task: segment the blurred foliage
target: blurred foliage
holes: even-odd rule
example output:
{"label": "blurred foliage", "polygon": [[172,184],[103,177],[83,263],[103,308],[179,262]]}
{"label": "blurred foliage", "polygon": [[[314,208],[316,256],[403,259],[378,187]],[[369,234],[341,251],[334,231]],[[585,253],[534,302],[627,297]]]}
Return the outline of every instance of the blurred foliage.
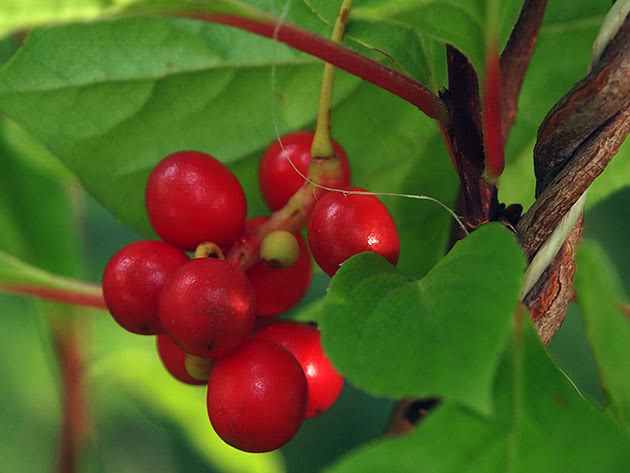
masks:
{"label": "blurred foliage", "polygon": [[[97,282],[109,256],[126,243],[152,233],[144,214],[143,185],[152,166],[165,154],[184,147],[208,150],[230,165],[246,188],[250,216],[266,213],[256,185],[256,166],[261,151],[276,136],[272,117],[282,132],[314,125],[320,64],[312,58],[240,31],[181,19],[111,18],[103,21],[60,24],[33,29],[16,55],[23,33],[0,38],[0,64],[13,56],[0,75],[0,249],[44,269]],[[534,340],[527,325],[524,336],[511,328],[506,349],[493,358],[487,383],[493,389],[496,408],[488,419],[449,401],[408,438],[376,443],[389,417],[392,400],[373,397],[347,383],[341,397],[329,413],[309,421],[281,452],[265,456],[243,455],[217,441],[206,418],[203,389],[177,385],[162,372],[156,357],[153,337],[139,337],[124,332],[102,311],[73,311],[63,307],[0,294],[0,455],[3,472],[50,471],[55,458],[60,424],[59,371],[50,338],[50,322],[77,317],[87,367],[89,406],[88,430],[80,460],[79,473],[288,471],[311,473],[344,458],[332,471],[418,471],[419,462],[453,457],[453,467],[442,462],[438,471],[496,471],[510,441],[516,471],[544,471],[558,459],[549,450],[572,451],[572,471],[604,471],[626,461],[626,448],[610,420],[583,401]],[[584,396],[608,407],[627,424],[628,389],[625,332],[612,302],[630,289],[628,235],[623,211],[630,203],[629,143],[594,185],[587,205],[585,235],[594,242],[581,257],[583,293],[548,350]],[[341,72],[336,81],[333,132],[351,156],[354,183],[373,190],[427,194],[453,206],[457,181],[435,124],[406,103]],[[444,40],[459,46],[479,69],[487,23],[485,1],[453,0],[418,1],[366,0],[357,4],[345,44],[409,73],[435,90],[445,83]],[[570,2],[551,2],[519,103],[520,112],[508,143],[506,172],[501,181],[500,200],[528,205],[533,201],[534,180],[531,157],[537,127],[551,106],[585,73],[595,35],[610,4],[609,0],[577,0]],[[401,273],[420,279],[442,258],[453,221],[434,203],[385,198],[401,231]],[[0,0],[0,34],[35,25],[88,19],[132,0]],[[329,0],[294,1],[287,19],[325,35],[337,10]],[[285,317],[314,321],[322,315],[329,278],[318,273],[305,300]],[[501,2],[500,33],[504,42],[522,2]],[[330,347],[352,357],[352,329]],[[281,1],[258,0],[246,2],[278,14]],[[352,375],[357,384],[374,390],[368,372]],[[575,451],[578,441],[592,438],[591,450]],[[519,430],[505,430],[505,418],[516,418]],[[534,375],[532,366],[548,374],[545,385]],[[590,274],[601,275],[600,285],[589,285]],[[605,313],[596,300],[602,296],[610,302]],[[277,90],[273,95],[269,80],[274,69]],[[568,462],[552,466],[552,471],[568,470]],[[606,397],[600,387],[600,377],[611,390]],[[527,356],[518,357],[518,343],[524,345]],[[552,430],[576,424],[571,432]],[[544,387],[563,398],[549,397]],[[474,398],[468,404],[485,407]]]}

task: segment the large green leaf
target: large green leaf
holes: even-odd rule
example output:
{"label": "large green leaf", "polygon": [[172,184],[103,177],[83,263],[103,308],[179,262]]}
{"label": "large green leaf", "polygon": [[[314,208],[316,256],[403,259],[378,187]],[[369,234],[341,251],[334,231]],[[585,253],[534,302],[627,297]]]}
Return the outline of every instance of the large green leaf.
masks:
{"label": "large green leaf", "polygon": [[[627,236],[630,231],[630,222],[624,218],[620,218],[620,210],[630,205],[630,185],[616,191],[589,208],[585,213],[584,224],[584,238],[598,243],[606,252],[616,272],[622,283],[625,293],[630,293],[630,274],[627,270],[630,265],[630,247],[627,243]],[[629,146],[624,146],[630,150]]]}
{"label": "large green leaf", "polygon": [[[0,119],[0,217],[0,249],[44,269],[68,276],[76,276],[81,272],[80,253],[80,241],[77,231],[72,203],[72,189],[67,180],[59,180],[60,176],[68,177],[67,172],[60,170],[58,162],[31,137],[5,117]],[[4,268],[5,262],[0,263],[0,272]]]}
{"label": "large green leaf", "polygon": [[[411,29],[418,36],[413,46],[421,48],[425,47],[425,38],[444,44],[451,44],[467,56],[479,74],[483,76],[485,57],[485,46],[491,23],[496,22],[499,27],[499,35],[501,46],[505,43],[520,11],[522,0],[511,0],[498,2],[498,18],[489,18],[490,11],[487,0],[423,0],[419,1],[395,0],[384,1],[375,0],[359,3],[353,13],[353,18],[405,26],[395,36],[406,34],[405,28]],[[432,70],[441,70],[440,58],[425,50],[426,60],[430,62]],[[405,57],[397,51],[385,49],[395,60],[402,56],[401,63]],[[389,41],[391,45],[396,45],[397,41]],[[318,4],[326,0],[319,0]]]}
{"label": "large green leaf", "polygon": [[585,319],[587,335],[592,345],[594,355],[598,365],[603,386],[613,410],[619,419],[630,429],[630,379],[628,375],[630,367],[630,318],[622,309],[621,304],[628,304],[628,296],[622,288],[613,266],[608,257],[599,245],[591,241],[585,241],[578,253],[578,270],[576,276],[576,286],[579,304]]}
{"label": "large green leaf", "polygon": [[52,22],[75,20],[95,16],[102,13],[111,0],[57,0],[53,1],[47,0],[2,0],[0,7],[2,11],[0,18],[0,36],[10,31],[32,27],[36,25]]}
{"label": "large green leaf", "polygon": [[[243,32],[187,20],[163,19],[124,19],[91,24],[71,25],[38,30],[29,35],[22,50],[0,73],[0,108],[45,144],[75,173],[85,187],[124,222],[146,233],[150,232],[144,209],[143,188],[151,168],[166,154],[181,149],[202,149],[231,164],[265,147],[275,135],[271,120],[274,106],[280,130],[286,131],[301,127],[312,121],[316,110],[320,66],[310,58]],[[337,82],[338,100],[347,95],[359,82],[347,76],[340,76]],[[271,62],[276,64],[278,87],[282,94],[272,105],[270,79]]]}
{"label": "large green leaf", "polygon": [[344,263],[330,286],[321,322],[323,342],[327,354],[349,381],[373,393],[395,397],[438,395],[464,403],[487,414],[492,410],[491,388],[498,362],[509,332],[525,264],[523,255],[512,235],[500,225],[491,224],[481,228],[462,241],[420,281],[411,280],[377,255],[368,253],[357,256]]}
{"label": "large green leaf", "polygon": [[[435,90],[445,84],[444,44],[452,44],[468,57],[481,76],[484,72],[486,42],[492,34],[493,25],[497,25],[500,44],[505,44],[520,11],[523,0],[511,0],[498,2],[496,11],[489,6],[494,1],[482,0],[421,0],[413,2],[406,0],[381,0],[356,3],[352,11],[345,44],[360,52],[383,60]],[[341,2],[325,0],[312,0],[291,3],[281,6],[269,0],[252,0],[242,1],[224,0],[212,2],[202,1],[184,2],[176,0],[158,2],[141,2],[132,6],[130,10],[151,13],[182,11],[218,11],[239,14],[256,18],[264,18],[265,11],[277,17],[284,13],[286,21],[328,37],[339,12]]]}
{"label": "large green leaf", "polygon": [[[143,188],[151,168],[165,155],[179,149],[192,148],[206,150],[231,166],[245,186],[251,215],[264,212],[256,182],[257,162],[262,151],[276,136],[272,121],[275,116],[281,132],[313,126],[317,103],[321,65],[312,59],[263,39],[224,27],[183,20],[155,19],[129,19],[35,30],[27,39],[21,52],[0,73],[0,107],[47,146],[77,175],[84,187],[123,222],[147,235],[152,234],[145,214]],[[349,153],[355,184],[377,191],[429,194],[452,206],[457,182],[434,124],[413,107],[374,87],[341,73],[337,75],[333,133]],[[387,200],[401,231],[403,266],[422,276],[444,252],[451,223],[448,214],[432,203]],[[271,64],[276,66],[277,100],[271,101]]]}
{"label": "large green leaf", "polygon": [[582,398],[549,357],[528,320],[523,319],[516,329],[500,364],[494,389],[496,408],[492,416],[484,418],[452,402],[447,402],[425,420],[410,435],[375,443],[353,453],[326,471],[330,473],[365,473],[389,471],[400,473],[430,472],[435,473],[464,472],[487,473],[507,472],[518,473],[570,471],[576,473],[616,473],[630,469],[629,440],[608,415],[595,409],[590,403]]}

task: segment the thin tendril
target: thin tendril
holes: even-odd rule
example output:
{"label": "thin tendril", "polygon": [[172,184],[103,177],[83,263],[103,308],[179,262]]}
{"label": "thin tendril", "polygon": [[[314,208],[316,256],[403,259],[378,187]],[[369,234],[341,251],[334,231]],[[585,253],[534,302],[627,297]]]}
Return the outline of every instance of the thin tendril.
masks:
{"label": "thin tendril", "polygon": [[329,187],[321,185],[313,181],[301,172],[293,162],[289,155],[285,151],[280,134],[278,125],[274,99],[276,90],[276,48],[278,41],[278,33],[285,21],[291,4],[291,0],[287,0],[279,17],[273,33],[272,59],[271,70],[271,109],[272,121],[278,142],[282,152],[282,156],[287,160],[294,171],[304,180],[315,187],[333,192],[341,192],[345,196],[354,194],[359,195],[388,196],[430,201],[436,203],[444,209],[450,214],[466,235],[470,234],[469,233],[459,216],[449,207],[439,200],[429,196],[422,195],[382,192],[347,190]]}

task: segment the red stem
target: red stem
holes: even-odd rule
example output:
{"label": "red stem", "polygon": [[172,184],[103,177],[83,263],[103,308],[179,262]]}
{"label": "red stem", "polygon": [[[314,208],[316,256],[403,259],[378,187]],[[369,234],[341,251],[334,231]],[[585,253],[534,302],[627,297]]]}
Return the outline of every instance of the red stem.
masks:
{"label": "red stem", "polygon": [[81,445],[85,428],[85,403],[83,385],[83,367],[76,335],[72,324],[62,324],[61,327],[53,327],[53,339],[59,365],[62,384],[61,394],[62,400],[62,420],[56,471],[60,473],[71,473],[76,470],[77,462],[77,453]]}
{"label": "red stem", "polygon": [[10,284],[0,284],[0,291],[35,297],[48,300],[67,304],[104,309],[107,309],[102,295],[93,295],[41,286]]}
{"label": "red stem", "polygon": [[413,79],[391,68],[377,62],[327,39],[292,25],[279,22],[273,19],[263,21],[230,14],[194,12],[183,12],[175,15],[189,18],[227,25],[238,28],[279,41],[299,50],[321,59],[364,80],[372,83],[411,103],[430,117],[444,123],[448,122],[448,115],[445,107],[441,100],[426,87]]}
{"label": "red stem", "polygon": [[498,45],[495,40],[488,50],[485,68],[485,76],[483,88],[483,104],[482,113],[485,159],[485,174],[488,179],[493,182],[497,180],[504,170],[504,155],[503,136],[501,120],[501,89],[500,70],[498,50]]}

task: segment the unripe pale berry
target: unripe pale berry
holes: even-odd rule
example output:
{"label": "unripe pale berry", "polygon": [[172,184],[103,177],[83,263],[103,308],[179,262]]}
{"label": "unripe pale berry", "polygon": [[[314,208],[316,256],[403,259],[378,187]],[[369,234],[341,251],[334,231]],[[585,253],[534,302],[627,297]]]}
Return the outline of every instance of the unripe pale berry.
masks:
{"label": "unripe pale berry", "polygon": [[147,214],[153,228],[162,239],[180,248],[193,251],[200,242],[210,241],[222,246],[230,245],[242,232],[246,216],[246,202],[243,190],[233,173],[223,164],[211,156],[197,151],[179,151],[168,156],[158,163],[149,176],[145,194]]}
{"label": "unripe pale berry", "polygon": [[278,269],[282,269],[287,268],[294,264],[298,258],[300,251],[298,241],[292,233],[284,230],[279,230],[271,232],[264,237],[260,245],[260,259],[268,266]]}
{"label": "unripe pale berry", "polygon": [[207,382],[208,379],[215,361],[212,359],[204,357],[199,357],[194,355],[186,354],[184,363],[186,371],[190,376],[196,380]]}
{"label": "unripe pale berry", "polygon": [[[318,264],[328,275],[333,276],[342,262],[356,254],[367,251],[371,251],[381,255],[393,264],[397,264],[399,253],[399,238],[395,224],[386,207],[374,195],[356,194],[345,194],[341,192],[328,192],[315,204],[308,226],[308,239],[312,255]],[[365,191],[359,188],[344,188],[349,191]]]}
{"label": "unripe pale berry", "polygon": [[255,295],[251,285],[243,272],[226,261],[210,258],[201,258],[189,261],[170,276],[164,285],[159,300],[159,313],[163,329],[179,347],[188,353],[198,356],[216,358],[223,356],[248,338],[254,326],[256,307]]}
{"label": "unripe pale berry", "polygon": [[317,415],[329,409],[338,397],[343,386],[344,378],[337,372],[323,352],[319,331],[313,326],[289,321],[274,323],[264,328],[256,335],[256,339],[263,339],[279,344],[289,351],[299,362],[305,374],[308,385],[308,402],[305,417],[309,418]]}
{"label": "unripe pale berry", "polygon": [[185,361],[186,353],[180,348],[165,334],[160,334],[156,337],[157,349],[161,360],[164,366],[171,375],[180,381],[187,384],[196,385],[206,384],[207,380],[204,381],[193,378],[188,372],[185,367]]}
{"label": "unripe pale berry", "polygon": [[132,243],[120,249],[109,261],[104,271],[102,281],[103,295],[108,309],[117,323],[127,330],[139,334],[156,334],[161,330],[161,326],[158,313],[158,302],[159,294],[168,276],[189,260],[188,256],[181,250],[161,241],[142,240]]}
{"label": "unripe pale berry", "polygon": [[[291,162],[304,176],[308,176],[308,169],[311,158],[311,149],[314,133],[310,131],[297,131],[281,136],[282,148],[276,139],[266,150],[260,163],[258,175],[260,188],[264,199],[272,210],[277,210],[283,207],[289,199],[301,186],[304,180],[291,165]],[[350,185],[350,167],[347,156],[339,144],[333,141],[334,150],[339,158],[342,174],[338,178],[319,183],[331,187],[341,187]]]}
{"label": "unripe pale berry", "polygon": [[217,434],[227,443],[241,450],[252,452],[265,452],[279,448],[291,439],[302,425],[307,401],[307,383],[301,367],[294,357],[285,349],[273,343],[263,340],[251,339],[228,355],[217,361],[212,371],[208,382],[207,405],[210,421]]}
{"label": "unripe pale berry", "polygon": [[[246,271],[246,275],[251,283],[255,293],[257,308],[257,315],[264,317],[274,316],[286,311],[295,305],[303,298],[307,291],[311,280],[312,272],[311,258],[304,238],[299,234],[295,234],[299,250],[299,254],[295,263],[288,268],[280,269],[270,267],[260,261]],[[265,221],[267,217],[260,217],[247,221],[247,232],[252,232]]]}

